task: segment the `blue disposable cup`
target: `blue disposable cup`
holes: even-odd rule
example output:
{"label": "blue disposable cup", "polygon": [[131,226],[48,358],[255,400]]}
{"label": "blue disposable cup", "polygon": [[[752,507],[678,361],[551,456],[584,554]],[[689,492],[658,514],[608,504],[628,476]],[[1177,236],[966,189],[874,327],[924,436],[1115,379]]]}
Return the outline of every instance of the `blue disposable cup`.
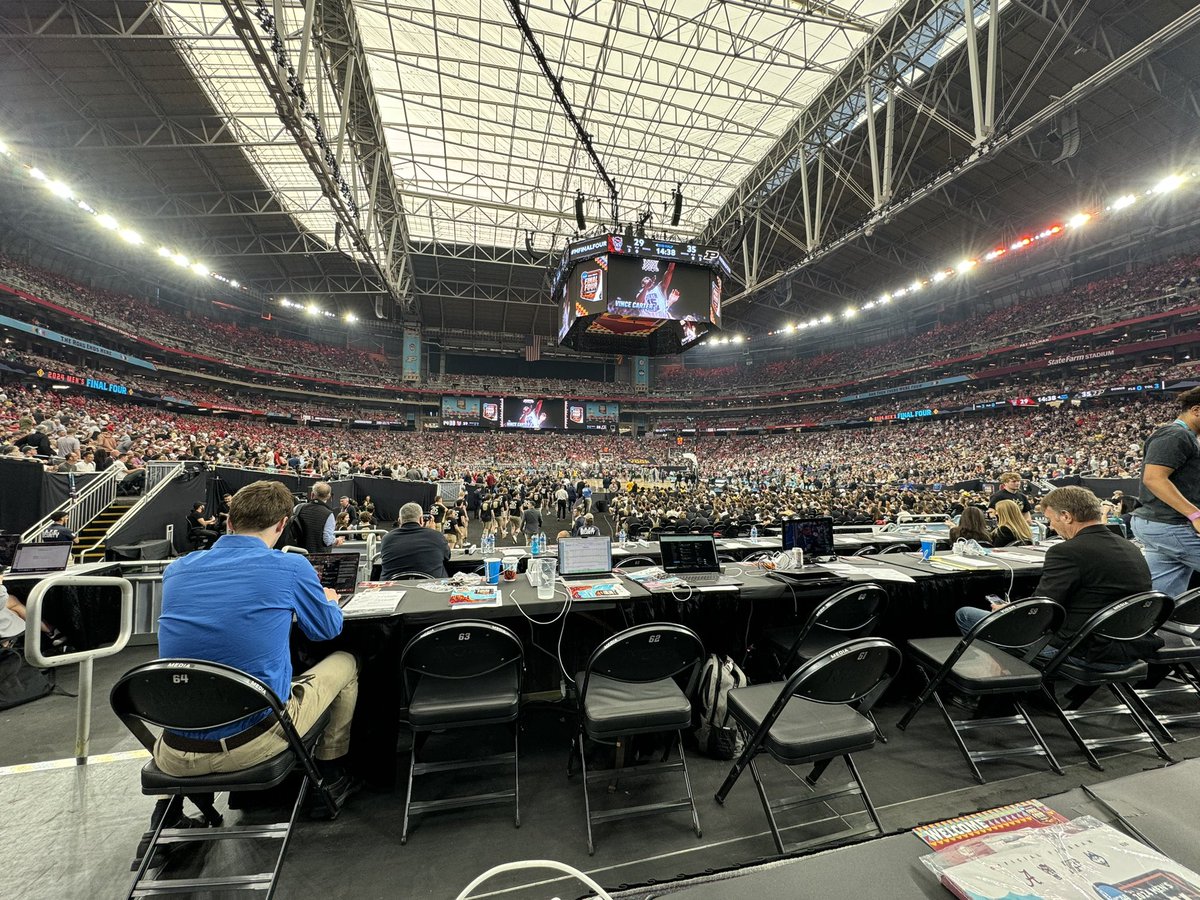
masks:
{"label": "blue disposable cup", "polygon": [[923,561],[927,561],[931,559],[936,547],[936,543],[934,539],[928,538],[922,538],[920,543],[921,557]]}
{"label": "blue disposable cup", "polygon": [[488,584],[494,585],[499,584],[501,568],[501,560],[498,558],[489,558],[484,560],[486,568],[486,580]]}

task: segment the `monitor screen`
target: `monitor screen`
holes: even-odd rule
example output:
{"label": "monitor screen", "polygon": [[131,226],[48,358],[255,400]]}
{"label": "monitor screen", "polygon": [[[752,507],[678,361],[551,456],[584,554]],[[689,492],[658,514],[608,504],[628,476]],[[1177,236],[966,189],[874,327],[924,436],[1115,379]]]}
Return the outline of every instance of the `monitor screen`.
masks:
{"label": "monitor screen", "polygon": [[697,535],[675,535],[661,534],[660,545],[663,567],[666,572],[720,572],[715,542],[713,536]]}
{"label": "monitor screen", "polygon": [[53,572],[65,569],[69,561],[72,548],[72,543],[56,542],[58,543],[38,543],[20,544],[14,553],[11,574],[17,575],[26,572]]}
{"label": "monitor screen", "polygon": [[587,538],[561,538],[558,543],[558,573],[564,577],[596,575],[606,575],[612,571],[612,560],[611,537],[591,537]]}
{"label": "monitor screen", "polygon": [[314,568],[323,587],[332,589],[340,593],[352,592],[357,585],[360,554],[356,552],[343,552],[341,553],[312,553],[307,558]]}
{"label": "monitor screen", "polygon": [[567,278],[566,289],[563,301],[559,335],[560,341],[570,329],[577,318],[601,313],[606,310],[606,273],[609,259],[607,255],[600,255],[593,258],[581,261],[574,266]]}
{"label": "monitor screen", "polygon": [[560,399],[504,397],[500,409],[500,419],[502,428],[537,430],[564,429],[565,425],[565,401]]}
{"label": "monitor screen", "polygon": [[833,529],[833,521],[831,517],[819,517],[808,519],[790,519],[783,522],[782,545],[784,552],[797,547],[801,548],[806,556],[817,558],[835,556]]}
{"label": "monitor screen", "polygon": [[[663,320],[707,322],[713,319],[713,287],[714,273],[708,268],[659,259],[646,258],[611,257],[608,269],[608,312],[617,315]],[[719,299],[716,311],[719,319]]]}
{"label": "monitor screen", "polygon": [[584,401],[567,401],[567,409],[566,426],[568,430],[607,430],[614,426],[618,423],[620,413],[619,404],[615,403]]}

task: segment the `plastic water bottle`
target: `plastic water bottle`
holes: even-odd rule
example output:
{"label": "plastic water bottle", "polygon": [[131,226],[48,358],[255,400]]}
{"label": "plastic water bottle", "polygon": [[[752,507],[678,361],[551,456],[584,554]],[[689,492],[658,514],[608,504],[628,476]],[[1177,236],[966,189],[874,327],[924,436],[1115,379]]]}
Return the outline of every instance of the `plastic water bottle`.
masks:
{"label": "plastic water bottle", "polygon": [[539,532],[532,535],[530,542],[530,554],[533,556],[538,556],[542,551],[542,543],[544,539],[543,533]]}
{"label": "plastic water bottle", "polygon": [[494,552],[495,548],[495,538],[493,534],[489,533],[483,537],[482,546],[482,552],[485,557],[491,556]]}
{"label": "plastic water bottle", "polygon": [[753,542],[758,539],[758,529],[756,524],[752,524],[750,530],[750,538]]}
{"label": "plastic water bottle", "polygon": [[627,539],[627,535],[626,531],[623,527],[618,530],[617,536],[618,544],[623,547],[625,546]]}

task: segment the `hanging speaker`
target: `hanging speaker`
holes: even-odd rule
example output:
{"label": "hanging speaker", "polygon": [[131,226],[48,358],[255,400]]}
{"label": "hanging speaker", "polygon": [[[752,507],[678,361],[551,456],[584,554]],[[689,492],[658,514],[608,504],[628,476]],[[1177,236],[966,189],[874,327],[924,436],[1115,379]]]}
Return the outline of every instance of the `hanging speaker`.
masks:
{"label": "hanging speaker", "polygon": [[673,206],[671,218],[671,226],[677,226],[680,224],[682,209],[682,194],[681,185],[678,185],[676,190],[673,194]]}
{"label": "hanging speaker", "polygon": [[584,211],[584,196],[581,191],[577,191],[577,195],[575,201],[575,213],[577,225],[579,231],[584,231],[586,227],[586,223]]}

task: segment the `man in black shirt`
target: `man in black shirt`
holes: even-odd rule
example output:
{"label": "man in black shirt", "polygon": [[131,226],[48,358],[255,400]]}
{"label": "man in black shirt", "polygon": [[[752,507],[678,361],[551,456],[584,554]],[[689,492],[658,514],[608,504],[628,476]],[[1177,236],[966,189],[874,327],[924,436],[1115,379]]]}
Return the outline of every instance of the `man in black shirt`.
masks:
{"label": "man in black shirt", "polygon": [[193,503],[192,509],[187,517],[188,533],[189,539],[196,542],[199,549],[206,549],[214,543],[220,535],[213,528],[216,523],[215,517],[208,517],[204,516],[205,504],[201,502]]}
{"label": "man in black shirt", "polygon": [[409,502],[400,507],[399,527],[386,534],[381,543],[381,577],[386,580],[404,573],[419,572],[435,577],[447,577],[445,565],[450,556],[450,549],[444,536],[437,529],[422,526],[423,513],[420,504]]}
{"label": "man in black shirt", "polygon": [[1032,505],[1027,497],[1020,492],[1021,478],[1018,473],[1010,472],[1000,475],[1000,488],[990,497],[988,505],[989,515],[995,516],[994,509],[1001,500],[1011,500],[1017,504],[1027,521],[1031,521]]}
{"label": "man in black shirt", "polygon": [[53,524],[44,529],[41,536],[42,543],[73,543],[77,536],[67,527],[68,519],[68,513],[63,510],[56,513],[53,519]]}
{"label": "man in black shirt", "polygon": [[1144,444],[1140,506],[1133,512],[1131,520],[1134,534],[1143,544],[1153,578],[1154,589],[1175,597],[1187,590],[1193,571],[1200,570],[1200,510],[1193,500],[1200,499],[1200,445],[1196,442],[1200,429],[1200,388],[1194,388],[1179,395],[1180,410],[1178,419],[1154,431]]}

